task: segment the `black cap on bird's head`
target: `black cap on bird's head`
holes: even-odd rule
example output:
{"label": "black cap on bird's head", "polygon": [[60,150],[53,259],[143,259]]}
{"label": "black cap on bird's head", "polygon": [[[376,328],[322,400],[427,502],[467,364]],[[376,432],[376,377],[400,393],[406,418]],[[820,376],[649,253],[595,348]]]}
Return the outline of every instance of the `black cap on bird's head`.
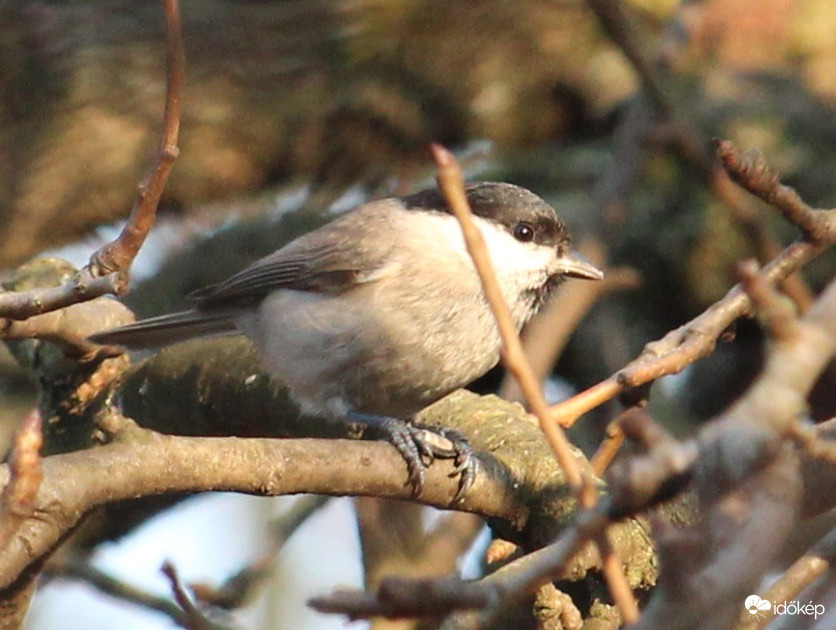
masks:
{"label": "black cap on bird's head", "polygon": [[[523,187],[501,182],[477,182],[466,184],[465,191],[469,204],[474,215],[496,223],[520,241],[557,249],[560,266],[559,273],[564,276],[582,279],[599,280],[604,274],[583,256],[573,250],[571,238],[567,226],[551,205],[539,196]],[[429,189],[403,199],[405,206],[411,209],[423,209],[431,211],[449,210],[442,193],[436,189]]]}

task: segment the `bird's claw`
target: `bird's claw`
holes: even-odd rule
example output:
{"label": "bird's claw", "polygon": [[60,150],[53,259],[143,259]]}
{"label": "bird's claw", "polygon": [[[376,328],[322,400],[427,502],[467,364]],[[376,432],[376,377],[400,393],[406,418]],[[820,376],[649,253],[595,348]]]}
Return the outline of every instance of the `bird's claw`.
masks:
{"label": "bird's claw", "polygon": [[415,425],[390,417],[352,413],[350,419],[377,428],[398,451],[407,465],[408,483],[413,489],[413,496],[418,497],[422,493],[425,479],[425,470],[437,459],[452,459],[455,467],[451,476],[460,476],[458,489],[452,503],[459,502],[474,483],[479,461],[474,457],[472,448],[462,434],[452,429]]}
{"label": "bird's claw", "polygon": [[436,458],[453,460],[454,468],[451,477],[460,476],[458,489],[453,499],[454,503],[459,501],[470,488],[474,482],[477,470],[477,460],[473,455],[473,450],[464,436],[456,430],[442,427],[430,427],[419,425],[407,425],[411,431],[412,439],[416,444],[419,451],[430,453],[429,459],[430,463]]}

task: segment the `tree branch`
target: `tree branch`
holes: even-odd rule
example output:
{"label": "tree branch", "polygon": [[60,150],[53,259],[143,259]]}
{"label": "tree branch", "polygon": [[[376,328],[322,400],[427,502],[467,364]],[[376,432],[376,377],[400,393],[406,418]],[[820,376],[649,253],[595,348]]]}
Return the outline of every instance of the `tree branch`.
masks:
{"label": "tree branch", "polygon": [[92,255],[88,267],[93,276],[101,276],[116,272],[127,273],[155,222],[157,209],[174,162],[179,154],[178,140],[180,121],[181,98],[185,76],[185,54],[182,37],[179,0],[163,0],[167,29],[166,51],[167,65],[167,84],[162,136],[156,162],[140,186],[126,225],[115,240],[104,245]]}
{"label": "tree branch", "polygon": [[[223,490],[265,495],[304,493],[411,498],[405,467],[394,449],[385,443],[332,440],[198,438],[163,435],[134,426],[116,433],[115,441],[101,447],[43,458],[43,481],[36,498],[33,517],[25,521],[0,557],[0,589],[10,586],[28,566],[46,556],[92,509],[127,499],[169,493]],[[497,519],[495,525],[509,537],[522,537],[535,546],[540,536],[549,536],[566,516],[565,497],[553,492],[561,474],[555,465],[541,465],[548,447],[524,435],[538,431],[525,420],[521,408],[494,399],[459,393],[426,410],[424,421],[456,426],[449,414],[460,414],[482,427],[491,445],[493,417],[505,428],[511,427],[531,455],[524,464],[537,466],[528,472],[508,458],[510,469],[500,464],[502,445],[489,446],[477,439],[481,466],[473,489],[456,508]],[[422,498],[432,506],[449,508],[458,488],[451,462],[437,462],[428,469],[427,489]],[[650,581],[651,564],[641,568],[643,553],[635,542],[646,538],[637,523],[628,523],[616,531],[618,547],[625,549],[623,560]],[[573,570],[578,577],[599,564],[597,557],[581,557]],[[8,467],[0,467],[0,484],[9,481]],[[521,502],[520,487],[527,487],[526,503]],[[123,421],[115,417],[110,424],[119,425]]]}
{"label": "tree branch", "polygon": [[731,142],[719,139],[716,143],[717,151],[724,168],[732,180],[745,189],[780,211],[785,218],[801,230],[806,241],[816,244],[828,245],[836,241],[836,210],[816,210],[807,205],[794,189],[781,183],[778,175],[767,163],[762,153],[756,149],[741,153]]}
{"label": "tree branch", "polygon": [[[438,145],[433,145],[433,153],[438,169],[438,184],[460,224],[469,253],[479,274],[485,296],[494,315],[502,340],[501,354],[504,364],[517,380],[528,404],[533,410],[558,462],[565,474],[569,487],[575,495],[579,505],[589,509],[597,500],[597,490],[589,472],[585,476],[574,455],[568,437],[559,425],[550,421],[547,403],[538,378],[527,359],[509,308],[495,274],[483,237],[475,225],[465,192],[461,169],[452,153]],[[622,569],[620,561],[605,532],[596,533],[594,540],[603,558],[603,572],[612,595],[626,623],[635,623],[639,616],[638,605]]]}
{"label": "tree branch", "polygon": [[42,419],[38,410],[32,410],[26,417],[16,435],[9,462],[10,479],[0,496],[0,550],[5,548],[26,519],[30,518],[34,511],[36,498],[42,479],[40,451],[43,442]]}
{"label": "tree branch", "polygon": [[51,561],[45,570],[45,574],[52,578],[80,580],[90,585],[106,595],[141,606],[165,615],[180,626],[185,627],[188,621],[187,617],[183,610],[171,599],[159,596],[133,586],[108,574],[89,563],[86,558],[69,557],[55,561]]}
{"label": "tree branch", "polygon": [[[185,72],[185,57],[181,32],[178,0],[163,0],[167,27],[167,60],[168,64],[166,98],[162,137],[157,160],[141,185],[126,225],[114,241],[103,246],[91,256],[90,262],[62,286],[36,289],[18,293],[0,292],[0,318],[18,321],[57,310],[110,293],[122,296],[128,289],[128,274],[132,264],[155,220],[157,209],[166,182],[179,151],[177,145],[180,116],[180,104]],[[6,321],[0,328],[6,331],[12,328]]]}
{"label": "tree branch", "polygon": [[[737,319],[752,313],[752,303],[742,285],[738,283],[724,297],[688,323],[668,333],[661,339],[647,344],[641,355],[607,379],[571,398],[551,407],[550,413],[554,421],[564,426],[571,426],[584,414],[627,390],[644,385],[666,375],[678,373],[689,365],[713,352],[717,340],[725,329]],[[786,207],[781,208],[785,217],[799,227],[810,239],[799,241],[785,248],[778,256],[763,267],[758,274],[765,282],[774,283],[794,273],[836,241],[836,212],[812,209],[804,203],[784,202]],[[744,168],[749,185],[759,190],[775,191],[777,184],[772,170],[760,168]],[[724,143],[719,146],[724,153],[730,153],[730,143]],[[784,190],[780,195],[792,196]]]}

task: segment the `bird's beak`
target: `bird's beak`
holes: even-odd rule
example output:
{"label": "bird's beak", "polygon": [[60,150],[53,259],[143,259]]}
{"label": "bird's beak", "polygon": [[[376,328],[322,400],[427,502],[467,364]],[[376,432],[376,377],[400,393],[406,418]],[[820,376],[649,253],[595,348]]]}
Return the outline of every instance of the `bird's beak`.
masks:
{"label": "bird's beak", "polygon": [[568,277],[591,280],[601,280],[605,274],[577,251],[573,250],[558,258],[558,273]]}

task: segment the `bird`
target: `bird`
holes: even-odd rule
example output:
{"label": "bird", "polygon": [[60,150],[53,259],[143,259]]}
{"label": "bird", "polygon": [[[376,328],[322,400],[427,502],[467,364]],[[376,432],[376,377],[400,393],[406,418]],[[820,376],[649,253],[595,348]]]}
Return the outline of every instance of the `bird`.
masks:
{"label": "bird", "polygon": [[[294,240],[223,281],[190,294],[191,308],[91,335],[91,342],[137,350],[160,347],[195,337],[241,332],[253,342],[267,371],[281,379],[304,412],[328,417],[376,431],[394,446],[405,461],[414,496],[422,493],[426,469],[435,458],[453,458],[460,480],[454,501],[461,499],[474,482],[478,464],[466,439],[453,429],[420,425],[414,418],[419,411],[484,374],[499,362],[501,339],[458,222],[439,189],[432,188],[411,195],[371,201]],[[536,194],[520,186],[502,182],[476,182],[465,185],[465,193],[486,246],[500,286],[518,331],[538,310],[564,278],[599,280],[604,274],[574,249],[568,228],[553,207]]]}

